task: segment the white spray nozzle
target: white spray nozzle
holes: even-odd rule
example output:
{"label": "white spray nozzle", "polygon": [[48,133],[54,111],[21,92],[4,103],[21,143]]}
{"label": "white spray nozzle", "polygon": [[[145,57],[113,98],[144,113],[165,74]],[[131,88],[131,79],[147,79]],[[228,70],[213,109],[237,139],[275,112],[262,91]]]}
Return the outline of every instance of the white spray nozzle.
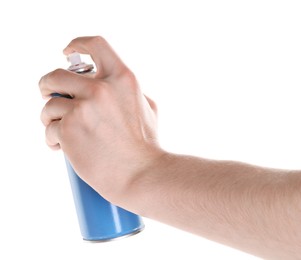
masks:
{"label": "white spray nozzle", "polygon": [[67,56],[67,60],[71,63],[70,68],[69,66],[68,70],[78,73],[85,73],[90,72],[93,70],[94,66],[91,64],[87,64],[81,61],[81,58],[79,53],[75,52],[73,53],[72,53]]}
{"label": "white spray nozzle", "polygon": [[67,60],[72,64],[70,65],[77,65],[82,63],[81,58],[79,53],[75,52],[73,53],[72,53],[67,56]]}

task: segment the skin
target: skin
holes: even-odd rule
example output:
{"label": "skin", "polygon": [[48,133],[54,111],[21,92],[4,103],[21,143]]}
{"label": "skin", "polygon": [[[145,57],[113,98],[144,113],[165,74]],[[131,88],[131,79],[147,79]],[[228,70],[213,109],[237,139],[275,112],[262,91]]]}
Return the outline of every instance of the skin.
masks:
{"label": "skin", "polygon": [[[187,231],[267,259],[301,259],[301,170],[294,171],[264,168],[239,162],[212,160],[167,152],[160,147],[157,136],[156,105],[151,99],[143,95],[134,75],[102,37],[81,37],[73,40],[63,51],[67,55],[75,51],[84,54],[90,54],[96,65],[98,71],[91,76],[76,74],[62,69],[58,69],[42,77],[39,84],[42,96],[48,100],[41,114],[41,119],[46,128],[46,142],[53,149],[62,149],[69,159],[78,175],[104,197],[113,203],[143,216],[154,219]],[[51,93],[70,95],[73,99],[59,98],[51,98]]]}

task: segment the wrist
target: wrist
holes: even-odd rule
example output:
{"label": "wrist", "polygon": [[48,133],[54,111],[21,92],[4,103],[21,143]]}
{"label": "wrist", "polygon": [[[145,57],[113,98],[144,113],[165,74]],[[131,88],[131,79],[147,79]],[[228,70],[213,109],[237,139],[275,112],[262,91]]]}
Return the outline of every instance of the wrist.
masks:
{"label": "wrist", "polygon": [[140,211],[143,206],[140,199],[144,194],[146,190],[152,189],[153,187],[152,183],[154,183],[157,178],[156,173],[159,173],[166,163],[166,158],[169,158],[169,153],[163,150],[159,147],[155,146],[156,147],[149,147],[141,151],[134,161],[128,162],[128,169],[124,172],[119,174],[115,174],[115,181],[112,181],[117,185],[107,193],[108,200],[114,204],[131,211],[141,215]]}

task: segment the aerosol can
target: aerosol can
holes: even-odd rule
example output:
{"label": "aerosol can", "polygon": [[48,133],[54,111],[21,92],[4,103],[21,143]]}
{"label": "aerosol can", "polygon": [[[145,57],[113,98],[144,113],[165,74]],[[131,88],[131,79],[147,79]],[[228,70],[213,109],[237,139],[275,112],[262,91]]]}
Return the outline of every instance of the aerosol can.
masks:
{"label": "aerosol can", "polygon": [[[69,177],[75,205],[80,228],[83,239],[87,241],[98,242],[102,242],[114,240],[123,237],[125,237],[139,233],[144,227],[141,217],[112,204],[106,200],[100,195],[77,175],[67,157],[65,157]],[[73,53],[66,58],[71,64],[68,70],[78,73],[93,73],[94,66],[91,64],[87,64],[81,61],[81,56],[77,53]],[[52,97],[72,98],[55,93]]]}

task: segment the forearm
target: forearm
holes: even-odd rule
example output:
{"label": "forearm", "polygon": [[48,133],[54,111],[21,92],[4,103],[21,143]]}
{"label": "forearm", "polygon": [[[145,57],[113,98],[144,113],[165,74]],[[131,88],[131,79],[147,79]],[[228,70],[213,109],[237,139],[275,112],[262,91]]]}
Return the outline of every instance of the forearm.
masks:
{"label": "forearm", "polygon": [[121,204],[130,209],[142,215],[174,226],[185,230],[262,257],[269,258],[289,259],[301,253],[301,172],[269,169],[236,162],[224,161],[215,161],[186,156],[166,154],[151,167],[136,178],[128,190],[128,195]]}

